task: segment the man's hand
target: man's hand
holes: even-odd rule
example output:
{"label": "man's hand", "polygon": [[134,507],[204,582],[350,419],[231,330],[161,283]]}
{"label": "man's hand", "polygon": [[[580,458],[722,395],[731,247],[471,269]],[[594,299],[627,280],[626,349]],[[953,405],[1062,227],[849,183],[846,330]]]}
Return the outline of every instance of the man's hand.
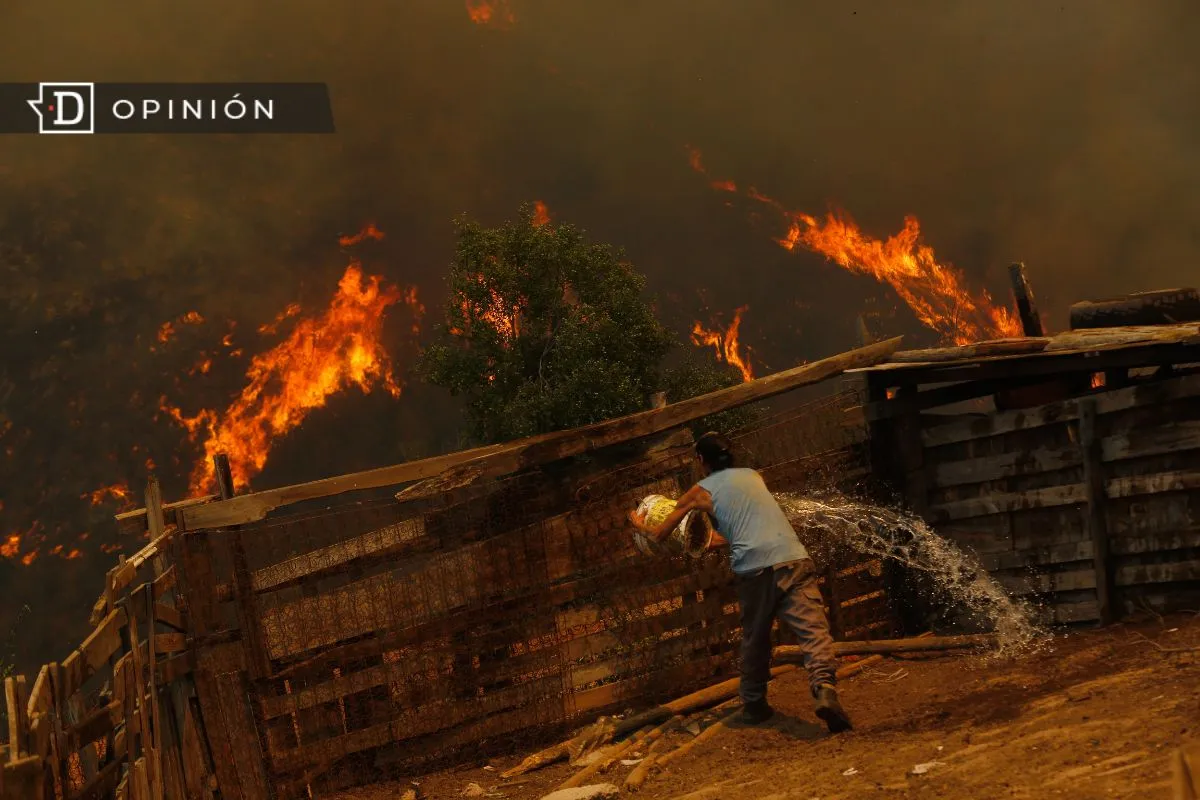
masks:
{"label": "man's hand", "polygon": [[639,530],[646,531],[647,527],[645,521],[645,513],[640,513],[639,509],[635,509],[629,513],[628,518],[632,525]]}

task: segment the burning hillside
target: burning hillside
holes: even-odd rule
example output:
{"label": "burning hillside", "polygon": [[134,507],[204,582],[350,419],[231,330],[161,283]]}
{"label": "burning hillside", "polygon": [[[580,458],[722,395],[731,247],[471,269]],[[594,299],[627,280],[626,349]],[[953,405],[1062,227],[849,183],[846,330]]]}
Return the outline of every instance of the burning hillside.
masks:
{"label": "burning hillside", "polygon": [[901,232],[882,240],[866,235],[843,210],[830,211],[821,219],[805,213],[791,210],[751,186],[741,191],[734,180],[711,178],[703,163],[701,151],[689,147],[689,161],[694,170],[710,179],[710,186],[715,190],[741,194],[776,211],[787,226],[787,232],[775,241],[789,252],[799,247],[821,255],[851,272],[866,275],[890,286],[910,308],[921,323],[936,332],[946,341],[959,345],[983,340],[1021,335],[1019,320],[1004,306],[995,304],[986,291],[973,292],[965,287],[963,276],[950,265],[939,261],[931,247],[921,243],[920,224],[914,216],[906,217]]}
{"label": "burning hillside", "polygon": [[[417,334],[423,310],[415,288],[384,287],[380,276],[364,276],[361,264],[353,260],[345,271],[328,309],[318,316],[300,319],[284,341],[252,359],[246,374],[248,382],[236,399],[223,411],[204,409],[189,415],[163,398],[161,408],[187,430],[190,440],[203,446],[203,455],[191,473],[190,485],[194,495],[211,491],[215,485],[212,456],[221,453],[228,454],[235,485],[244,486],[264,468],[274,442],[300,425],[312,411],[323,406],[329,397],[354,385],[366,394],[378,387],[398,398],[401,386],[381,339],[386,309],[398,303],[408,306],[414,315],[413,334]],[[368,239],[383,239],[383,234],[371,224],[356,236],[344,237],[339,242],[348,248]],[[300,306],[289,306],[275,321],[261,327],[260,332],[272,334],[285,319],[299,315]]]}

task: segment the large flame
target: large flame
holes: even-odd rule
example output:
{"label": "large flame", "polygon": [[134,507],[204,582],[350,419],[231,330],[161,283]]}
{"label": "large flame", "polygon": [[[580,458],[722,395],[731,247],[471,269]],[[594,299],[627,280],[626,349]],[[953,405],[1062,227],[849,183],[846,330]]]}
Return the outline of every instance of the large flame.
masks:
{"label": "large flame", "polygon": [[547,205],[541,199],[534,202],[534,212],[532,220],[532,224],[536,227],[540,227],[548,224],[551,220]]}
{"label": "large flame", "polygon": [[[907,217],[900,232],[884,240],[865,235],[845,211],[833,211],[820,220],[805,213],[787,210],[783,205],[749,186],[743,193],[748,198],[766,204],[780,213],[788,225],[787,234],[776,240],[784,249],[793,250],[798,246],[823,255],[845,269],[872,277],[891,286],[912,310],[921,322],[955,344],[964,344],[993,338],[1022,336],[1020,321],[1006,307],[994,304],[986,290],[974,294],[963,285],[963,276],[953,266],[938,261],[932,248],[921,243],[920,222],[914,217]],[[693,169],[709,178],[712,188],[737,193],[738,187],[734,181],[712,179],[703,164],[700,151],[689,147],[689,160]]]}
{"label": "large flame", "polygon": [[478,25],[495,27],[503,29],[510,27],[517,21],[514,13],[506,0],[466,0],[466,9],[472,22]]}
{"label": "large flame", "polygon": [[[248,384],[223,413],[207,408],[190,417],[163,400],[161,407],[184,427],[193,441],[203,440],[204,458],[196,464],[191,476],[192,493],[210,492],[216,486],[212,457],[221,452],[228,456],[235,485],[244,487],[266,464],[274,441],[299,426],[312,410],[322,407],[329,397],[354,385],[366,393],[378,386],[397,397],[402,390],[382,341],[384,312],[395,303],[405,303],[414,312],[414,334],[423,310],[414,288],[383,287],[378,276],[364,277],[361,265],[354,260],[346,269],[329,307],[321,316],[299,319],[288,338],[270,350],[253,358],[247,372]],[[343,245],[383,237],[372,225],[357,236],[343,238]],[[282,317],[296,316],[289,306]]]}
{"label": "large flame", "polygon": [[739,331],[743,314],[748,310],[748,306],[743,306],[735,310],[733,321],[724,329],[704,327],[701,322],[695,321],[692,333],[692,342],[698,346],[710,346],[714,348],[718,360],[735,367],[741,372],[744,381],[753,380],[754,376],[749,357],[750,350],[739,343]]}

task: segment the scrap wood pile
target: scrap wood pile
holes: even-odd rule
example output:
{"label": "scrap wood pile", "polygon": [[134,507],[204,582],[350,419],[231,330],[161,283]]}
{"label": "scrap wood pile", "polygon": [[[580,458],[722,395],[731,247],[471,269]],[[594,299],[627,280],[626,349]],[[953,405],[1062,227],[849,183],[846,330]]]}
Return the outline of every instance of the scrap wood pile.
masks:
{"label": "scrap wood pile", "polygon": [[[510,781],[526,773],[564,761],[580,769],[557,788],[563,791],[583,786],[590,780],[618,765],[632,768],[623,780],[623,788],[630,792],[637,792],[651,776],[668,768],[673,762],[710,742],[734,724],[741,709],[737,696],[738,679],[731,679],[640,713],[626,717],[603,717],[571,738],[533,754],[501,774],[503,780]],[[838,669],[838,679],[847,679],[882,661],[886,655],[935,652],[987,647],[995,642],[990,634],[937,637],[926,633],[918,638],[834,643],[839,656],[856,658]],[[775,649],[776,660],[790,662],[771,668],[771,678],[799,670],[800,648],[783,646]]]}

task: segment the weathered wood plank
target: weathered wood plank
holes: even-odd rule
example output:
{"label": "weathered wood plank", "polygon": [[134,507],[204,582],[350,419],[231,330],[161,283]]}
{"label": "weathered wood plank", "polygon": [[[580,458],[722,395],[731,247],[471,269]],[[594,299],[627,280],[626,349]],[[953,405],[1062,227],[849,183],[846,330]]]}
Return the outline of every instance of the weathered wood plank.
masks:
{"label": "weathered wood plank", "polygon": [[1194,490],[1200,488],[1200,471],[1172,471],[1156,474],[1131,476],[1113,479],[1106,482],[1106,492],[1110,498],[1122,498],[1142,495]]}
{"label": "weathered wood plank", "polygon": [[1075,369],[1101,371],[1122,364],[1132,367],[1163,363],[1189,363],[1194,361],[1192,347],[1200,342],[1200,327],[1193,322],[1174,325],[1125,327],[1068,331],[1051,337],[1040,351],[992,355],[977,355],[954,359],[943,349],[928,351],[930,357],[922,359],[921,351],[900,351],[903,361],[897,361],[894,356],[886,363],[849,370],[852,374],[863,372],[884,376],[893,386],[905,383],[935,383],[941,381],[984,379],[1021,374],[1051,374]]}
{"label": "weathered wood plank", "polygon": [[122,700],[116,699],[106,705],[93,709],[84,716],[66,731],[66,750],[75,751],[104,737],[124,721],[124,709]]}
{"label": "weathered wood plank", "polygon": [[189,530],[237,525],[262,519],[270,510],[293,503],[363,489],[378,488],[431,478],[448,469],[464,465],[479,469],[481,477],[494,477],[672,429],[715,413],[761,400],[834,377],[851,368],[877,364],[899,349],[899,337],[844,353],[698,397],[575,430],[556,432],[510,443],[460,452],[383,468],[268,491],[238,496],[227,500],[188,507],[182,510],[184,527]]}
{"label": "weathered wood plank", "polygon": [[391,557],[425,536],[423,516],[411,518],[287,560],[254,572],[251,584],[254,591],[259,592],[279,589],[306,579],[310,579],[341,570],[367,560]]}
{"label": "weathered wood plank", "polygon": [[9,764],[15,764],[29,755],[27,738],[28,722],[25,713],[27,706],[26,681],[24,676],[10,676],[4,680],[5,697],[7,706]]}
{"label": "weathered wood plank", "polygon": [[[1000,513],[1068,505],[1085,504],[1088,499],[1086,483],[1079,483],[1028,490],[1023,492],[998,493],[993,495],[939,504],[931,507],[930,512],[939,524]],[[1172,471],[1163,473],[1130,476],[1110,479],[1103,483],[1107,498],[1123,498],[1171,492],[1188,491],[1200,488],[1200,471]]]}
{"label": "weathered wood plank", "polygon": [[985,555],[981,555],[979,560],[984,569],[990,572],[994,572],[1002,570],[1041,566],[1087,560],[1091,561],[1093,553],[1091,540],[1058,545]]}
{"label": "weathered wood plank", "polygon": [[1023,492],[999,493],[987,496],[944,503],[930,507],[930,512],[939,524],[965,519],[1024,510],[1086,503],[1087,497],[1085,484],[1071,484],[1030,490]]}
{"label": "weathered wood plank", "polygon": [[260,742],[249,701],[249,687],[244,673],[231,673],[216,676],[216,688],[239,781],[242,800],[269,800],[269,790]]}
{"label": "weathered wood plank", "polygon": [[185,633],[187,629],[182,613],[177,608],[160,603],[154,603],[154,610],[155,620],[181,633]]}
{"label": "weathered wood plank", "polygon": [[1034,573],[997,573],[993,576],[1008,593],[1015,596],[1042,595],[1071,591],[1096,589],[1096,573],[1091,563],[1080,562],[1081,566],[1074,570]]}
{"label": "weathered wood plank", "polygon": [[1118,565],[1115,571],[1115,585],[1120,586],[1129,586],[1156,583],[1164,583],[1200,580],[1200,559],[1191,558],[1169,563],[1142,564],[1134,563],[1123,563]]}
{"label": "weathered wood plank", "polygon": [[935,486],[942,488],[986,482],[1021,475],[1037,474],[1079,466],[1083,462],[1077,447],[1041,448],[1033,450],[1025,450],[950,462],[937,463],[933,470]]}
{"label": "weathered wood plank", "polygon": [[[1077,419],[1079,398],[1049,404],[1035,408],[1000,412],[984,415],[964,415],[923,430],[922,436],[925,446],[936,446],[989,437],[1018,430],[1024,430]],[[1183,377],[1146,383],[1095,395],[1097,414],[1113,413],[1141,406],[1161,404],[1200,394],[1200,375],[1189,375]]]}
{"label": "weathered wood plank", "polygon": [[231,738],[220,696],[220,687],[216,674],[202,667],[194,673],[197,692],[197,701],[203,721],[205,738],[212,755],[213,772],[217,780],[221,797],[230,800],[245,800],[238,770],[235,764],[234,744]]}
{"label": "weathered wood plank", "polygon": [[[1016,476],[1054,471],[1079,466],[1084,462],[1078,447],[1060,447],[1017,451],[991,456],[938,463],[934,469],[935,486],[941,488],[978,483]],[[1145,428],[1104,438],[1100,449],[1102,462],[1109,463],[1200,448],[1200,421],[1181,421],[1159,428]]]}
{"label": "weathered wood plank", "polygon": [[1181,530],[1164,529],[1162,532],[1142,533],[1136,536],[1115,536],[1110,543],[1111,553],[1115,555],[1131,555],[1155,552],[1187,549],[1200,547],[1200,526]]}
{"label": "weathered wood plank", "polygon": [[31,719],[38,714],[51,711],[53,707],[53,701],[51,689],[50,665],[45,665],[39,671],[29,692],[26,714],[27,718]]}
{"label": "weathered wood plank", "polygon": [[64,680],[63,694],[67,696],[75,694],[91,676],[95,674],[122,647],[122,629],[127,623],[126,613],[119,608],[109,613],[99,625],[92,631],[79,648],[63,662]]}
{"label": "weathered wood plank", "polygon": [[1200,449],[1200,421],[1185,420],[1177,421],[1165,421],[1164,427],[1139,428],[1129,432],[1104,438],[1102,448],[1102,457],[1105,462],[1121,461],[1190,450]]}

